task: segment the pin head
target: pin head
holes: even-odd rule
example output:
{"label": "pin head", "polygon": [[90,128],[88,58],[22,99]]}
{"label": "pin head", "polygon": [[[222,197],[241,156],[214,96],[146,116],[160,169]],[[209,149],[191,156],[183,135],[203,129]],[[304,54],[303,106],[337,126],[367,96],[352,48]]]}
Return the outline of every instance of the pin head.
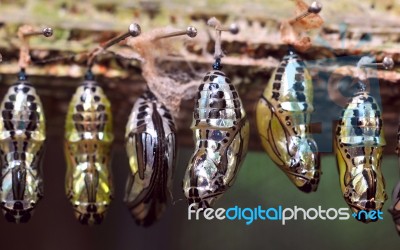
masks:
{"label": "pin head", "polygon": [[239,27],[236,23],[232,23],[229,27],[229,29],[230,33],[234,34],[234,35],[239,33]]}
{"label": "pin head", "polygon": [[322,4],[320,2],[316,1],[312,2],[308,9],[308,12],[315,14],[318,14],[322,9]]}
{"label": "pin head", "polygon": [[128,29],[131,36],[134,37],[135,37],[141,34],[141,27],[136,23],[132,23],[131,25],[130,23],[129,29]]}
{"label": "pin head", "polygon": [[186,30],[186,34],[190,37],[192,38],[196,36],[197,34],[197,30],[196,28],[192,26],[188,26]]}
{"label": "pin head", "polygon": [[53,34],[53,29],[49,27],[45,28],[44,28],[42,32],[45,37],[51,37]]}
{"label": "pin head", "polygon": [[386,69],[392,69],[394,65],[394,62],[392,58],[390,57],[384,57],[383,61],[382,62],[383,67]]}

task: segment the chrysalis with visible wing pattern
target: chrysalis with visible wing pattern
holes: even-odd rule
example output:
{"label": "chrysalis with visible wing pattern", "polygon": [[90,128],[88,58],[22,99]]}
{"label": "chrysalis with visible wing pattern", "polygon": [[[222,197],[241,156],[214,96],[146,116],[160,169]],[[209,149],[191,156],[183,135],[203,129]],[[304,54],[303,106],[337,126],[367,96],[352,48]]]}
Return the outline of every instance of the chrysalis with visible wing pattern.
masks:
{"label": "chrysalis with visible wing pattern", "polygon": [[172,193],[172,187],[173,175],[176,162],[176,128],[172,117],[168,109],[161,103],[157,99],[152,92],[147,91],[135,102],[126,127],[126,149],[129,159],[131,173],[127,180],[125,196],[124,200],[130,210],[133,217],[139,225],[149,226],[159,219],[162,215],[166,207],[168,198]]}
{"label": "chrysalis with visible wing pattern", "polygon": [[213,206],[216,201],[232,186],[237,175],[240,167],[247,153],[247,149],[249,136],[249,124],[241,101],[235,88],[228,77],[218,69],[208,72],[198,90],[197,96],[195,100],[195,106],[192,127],[196,144],[195,152],[192,156],[186,171],[183,184],[184,193],[190,204],[195,204],[193,208],[201,208]]}
{"label": "chrysalis with visible wing pattern", "polygon": [[[385,190],[385,182],[381,170],[382,154],[384,145],[386,144],[382,128],[383,124],[381,117],[381,112],[376,101],[368,92],[361,90],[356,93],[342,113],[341,120],[336,129],[335,149],[338,166],[341,187],[343,194],[345,200],[353,211],[357,213],[362,210],[381,210],[387,197]],[[364,222],[370,222],[370,219],[360,219]]]}
{"label": "chrysalis with visible wing pattern", "polygon": [[271,158],[284,172],[295,185],[301,190],[308,193],[317,190],[318,185],[321,173],[320,166],[320,158],[316,143],[310,133],[310,121],[313,110],[313,87],[311,77],[304,63],[290,47],[287,55],[284,57],[279,66],[274,72],[256,108],[256,115],[258,130],[264,149]]}

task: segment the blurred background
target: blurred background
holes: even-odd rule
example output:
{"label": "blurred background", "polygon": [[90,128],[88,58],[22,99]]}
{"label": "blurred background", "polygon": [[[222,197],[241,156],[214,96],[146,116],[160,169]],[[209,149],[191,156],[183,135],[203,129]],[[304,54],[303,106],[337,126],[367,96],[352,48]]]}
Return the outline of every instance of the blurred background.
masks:
{"label": "blurred background", "polygon": [[[216,205],[226,208],[231,206],[250,207],[258,206],[271,207],[280,205],[288,207],[346,207],[340,189],[335,159],[332,153],[332,130],[342,106],[329,98],[328,86],[332,85],[335,92],[345,97],[353,93],[349,87],[354,80],[346,69],[346,65],[354,65],[362,55],[374,56],[378,62],[385,56],[391,56],[397,65],[392,71],[377,71],[369,80],[372,93],[382,105],[387,143],[382,168],[389,195],[399,177],[399,167],[395,152],[400,102],[399,66],[400,16],[400,0],[371,1],[321,0],[324,8],[321,14],[325,21],[323,27],[310,33],[313,45],[306,53],[300,53],[313,75],[315,93],[313,123],[317,124],[315,137],[323,154],[322,161],[323,174],[318,192],[308,195],[299,192],[263,152],[256,130],[254,108],[274,69],[288,48],[279,41],[279,21],[294,16],[294,1],[263,0],[247,1],[204,0],[198,1],[144,1],[110,0],[78,1],[0,0],[0,52],[2,59],[0,66],[0,96],[4,95],[9,85],[16,81],[18,50],[19,45],[16,31],[21,24],[30,24],[36,27],[52,26],[55,32],[51,39],[31,38],[32,65],[27,71],[43,102],[47,121],[47,151],[44,158],[45,194],[30,222],[24,225],[11,224],[0,218],[1,247],[20,249],[201,249],[209,247],[227,249],[262,248],[281,249],[316,249],[322,247],[329,249],[345,248],[360,249],[398,249],[399,239],[387,209],[392,201],[390,197],[384,207],[384,220],[366,225],[355,220],[341,221],[290,221],[286,226],[270,221],[257,221],[247,227],[243,221],[188,221],[186,201],[181,190],[181,180],[194,145],[190,128],[193,103],[190,97],[182,103],[180,109],[174,111],[179,129],[179,158],[176,170],[173,202],[160,222],[149,228],[144,229],[136,225],[122,201],[129,166],[123,145],[125,127],[131,107],[136,99],[146,88],[139,62],[108,55],[102,56],[94,69],[98,79],[112,103],[116,138],[114,145],[112,168],[114,176],[115,198],[102,225],[93,227],[81,226],[74,218],[71,207],[64,194],[64,182],[65,166],[63,148],[64,123],[68,104],[85,71],[85,64],[77,59],[51,62],[51,58],[64,57],[93,48],[98,44],[124,31],[131,22],[140,23],[143,32],[159,27],[170,26],[182,29],[190,25],[198,27],[199,35],[186,45],[179,56],[165,59],[160,67],[169,72],[191,71],[194,79],[209,70],[212,63],[213,35],[204,23],[212,16],[218,17],[224,24],[237,23],[242,31],[237,35],[223,34],[223,47],[227,55],[223,60],[224,70],[237,87],[251,122],[250,150],[235,185]],[[127,49],[120,45],[117,49]]]}

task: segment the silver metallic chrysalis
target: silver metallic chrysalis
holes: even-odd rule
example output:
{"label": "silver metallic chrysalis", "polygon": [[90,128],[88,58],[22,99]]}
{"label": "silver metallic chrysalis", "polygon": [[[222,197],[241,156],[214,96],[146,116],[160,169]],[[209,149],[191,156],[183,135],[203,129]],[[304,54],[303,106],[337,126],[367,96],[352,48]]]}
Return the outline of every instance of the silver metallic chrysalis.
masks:
{"label": "silver metallic chrysalis", "polygon": [[184,193],[188,200],[189,204],[195,204],[193,208],[200,208],[213,206],[216,200],[220,198],[233,184],[242,163],[246,155],[249,136],[249,124],[241,101],[235,88],[228,77],[220,70],[212,70],[206,74],[202,83],[199,87],[195,103],[192,126],[196,147],[188,166],[184,177],[183,186]]}
{"label": "silver metallic chrysalis", "polygon": [[159,219],[162,215],[166,207],[168,199],[172,193],[172,184],[173,176],[176,160],[176,128],[172,117],[168,109],[161,103],[157,99],[152,92],[147,91],[136,101],[131,112],[126,128],[126,149],[129,159],[130,168],[131,172],[126,183],[126,189],[124,201],[128,207],[137,223],[144,226],[149,226]]}
{"label": "silver metallic chrysalis", "polygon": [[82,85],[78,87],[70,103],[66,119],[65,136],[65,154],[67,163],[66,182],[66,190],[67,196],[74,208],[76,218],[83,224],[97,224],[101,223],[112,199],[113,189],[112,185],[110,164],[111,162],[111,145],[114,138],[112,128],[112,115],[110,103],[103,90],[94,80],[92,74],[88,73],[86,78]]}
{"label": "silver metallic chrysalis", "polygon": [[318,150],[317,145],[310,132],[310,128],[311,114],[314,110],[313,103],[313,88],[312,79],[303,61],[292,48],[289,48],[288,54],[284,57],[279,66],[274,72],[268,84],[257,105],[256,114],[258,131],[264,148],[268,155],[300,190],[307,193],[317,190],[318,185],[321,173],[320,166],[320,156]]}
{"label": "silver metallic chrysalis", "polygon": [[[336,129],[335,149],[342,192],[345,200],[353,211],[357,213],[362,210],[381,210],[387,197],[385,190],[385,182],[381,170],[382,154],[385,142],[382,126],[381,112],[378,104],[375,99],[364,90],[361,90],[356,93],[342,112],[341,119]],[[369,222],[369,220],[360,219],[364,222]]]}
{"label": "silver metallic chrysalis", "polygon": [[43,109],[41,101],[34,88],[28,81],[23,70],[19,73],[19,80],[9,88],[1,104],[0,129],[0,148],[2,173],[0,194],[1,200],[1,206],[7,220],[11,222],[26,222],[30,219],[32,211],[38,202],[43,196],[43,181],[41,173],[41,162],[44,142],[46,138],[45,131],[45,121]]}

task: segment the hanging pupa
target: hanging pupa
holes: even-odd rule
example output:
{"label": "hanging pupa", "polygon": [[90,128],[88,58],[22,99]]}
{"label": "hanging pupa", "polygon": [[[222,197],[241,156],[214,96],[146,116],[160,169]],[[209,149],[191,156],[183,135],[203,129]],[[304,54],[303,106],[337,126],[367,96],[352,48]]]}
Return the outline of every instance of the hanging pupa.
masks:
{"label": "hanging pupa", "polygon": [[221,70],[222,68],[220,59],[223,55],[221,47],[221,31],[228,30],[235,35],[238,31],[238,27],[234,24],[228,29],[222,27],[216,18],[212,18],[208,21],[208,25],[213,26],[216,30],[215,49],[213,70],[207,73],[198,89],[193,116],[192,130],[194,131],[195,146],[195,150],[189,162],[183,181],[183,191],[191,207],[195,209],[213,206],[216,201],[232,186],[247,153],[247,149],[249,136],[249,124],[242,103],[234,86],[229,78]]}
{"label": "hanging pupa", "polygon": [[66,179],[66,190],[67,196],[74,208],[76,218],[83,224],[87,224],[92,225],[101,223],[112,199],[113,192],[110,163],[111,159],[111,146],[113,139],[111,105],[103,90],[94,79],[91,68],[96,56],[103,51],[112,45],[130,36],[138,36],[140,33],[140,26],[136,24],[130,24],[128,32],[107,42],[103,45],[92,52],[88,62],[89,69],[85,75],[85,79],[82,85],[78,87],[70,103],[66,118],[65,137],[65,152],[67,164]]}
{"label": "hanging pupa", "polygon": [[2,173],[0,194],[1,200],[0,204],[8,222],[22,223],[27,222],[30,218],[34,208],[43,196],[43,180],[41,167],[41,163],[43,152],[43,146],[46,138],[45,129],[45,120],[43,107],[40,99],[31,83],[29,82],[25,73],[25,69],[30,62],[28,37],[35,35],[43,35],[47,37],[51,36],[53,32],[51,28],[46,28],[42,31],[36,31],[31,27],[26,25],[19,28],[18,34],[22,42],[19,61],[20,71],[18,75],[18,81],[9,88],[0,106],[1,111],[0,122],[0,148]]}
{"label": "hanging pupa", "polygon": [[[369,94],[363,82],[359,80],[360,89],[354,95],[343,111],[338,126],[337,124],[334,146],[338,166],[341,189],[345,200],[353,211],[357,214],[361,211],[381,210],[387,197],[385,190],[385,182],[381,170],[381,166],[383,149],[386,144],[383,132],[383,125],[380,108],[374,97]],[[362,68],[380,65],[371,63],[363,63],[369,60],[368,57],[363,57],[358,64],[358,67]],[[362,216],[356,218],[364,222],[376,221]],[[385,58],[384,62],[388,61]]]}
{"label": "hanging pupa", "polygon": [[[262,144],[265,150],[270,157],[300,190],[307,193],[317,190],[318,185],[321,173],[320,166],[320,157],[316,142],[311,136],[310,127],[311,114],[314,110],[313,105],[313,88],[312,79],[303,61],[296,53],[293,46],[289,45],[288,52],[274,72],[256,107],[256,113],[257,125]],[[282,40],[289,44],[293,44],[297,47],[308,47],[303,42],[308,39],[294,40],[295,35],[287,35],[295,32],[293,27],[300,21],[306,21],[305,17],[317,19],[321,26],[322,22],[317,14],[322,8],[319,3],[313,2],[308,8],[306,12],[291,20],[282,23]]]}
{"label": "hanging pupa", "polygon": [[[172,189],[173,175],[176,163],[176,152],[177,148],[176,141],[176,128],[173,117],[168,109],[155,96],[149,89],[135,103],[131,112],[126,128],[126,149],[129,159],[131,173],[128,178],[126,185],[126,189],[124,201],[128,207],[133,217],[139,225],[145,226],[149,226],[160,219],[167,205],[168,198],[172,193]],[[193,27],[189,26],[185,31],[179,32],[180,31],[156,36],[155,40],[186,34],[190,37],[195,37],[198,31]]]}

